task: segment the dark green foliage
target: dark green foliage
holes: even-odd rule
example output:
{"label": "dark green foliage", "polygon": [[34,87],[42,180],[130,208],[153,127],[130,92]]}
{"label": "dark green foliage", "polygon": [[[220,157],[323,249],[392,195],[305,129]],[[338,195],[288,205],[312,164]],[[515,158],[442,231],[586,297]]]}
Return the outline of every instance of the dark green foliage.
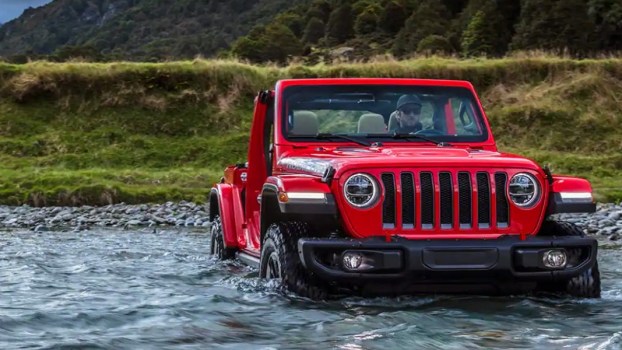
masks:
{"label": "dark green foliage", "polygon": [[354,27],[356,34],[361,36],[374,33],[377,29],[379,19],[378,18],[377,9],[371,7],[367,8],[357,16]]}
{"label": "dark green foliage", "polygon": [[622,2],[618,0],[588,0],[588,13],[595,26],[593,37],[598,50],[611,51],[617,51],[622,50]]}
{"label": "dark green foliage", "polygon": [[284,63],[288,58],[302,54],[302,46],[299,40],[291,30],[285,25],[279,23],[275,23],[264,27],[259,27],[254,29],[249,36],[242,37],[233,44],[232,51],[239,57],[250,60],[254,62],[264,62],[269,61],[273,62]]}
{"label": "dark green foliage", "polygon": [[446,31],[449,23],[448,19],[449,17],[448,12],[443,3],[436,0],[421,0],[419,5],[411,16],[407,20],[404,27],[399,33],[393,48],[393,53],[398,56],[402,56],[416,51],[420,41],[425,38],[431,35],[443,35]]}
{"label": "dark green foliage", "polygon": [[[622,1],[618,0],[293,0],[181,0],[171,1],[149,0],[56,0],[43,7],[26,11],[26,15],[0,27],[0,57],[10,62],[23,62],[40,59],[63,61],[74,59],[97,61],[135,60],[152,62],[203,57],[231,57],[235,55],[257,62],[271,61],[282,62],[299,54],[305,63],[329,61],[338,46],[353,53],[349,58],[360,60],[391,53],[401,58],[417,52],[439,52],[460,53],[466,56],[480,55],[503,56],[511,50],[541,50],[554,53],[567,53],[581,57],[597,56],[601,53],[615,53],[622,50]],[[440,40],[441,36],[449,42],[449,48]],[[289,43],[290,33],[298,39]]]}
{"label": "dark green foliage", "polygon": [[332,10],[332,6],[328,0],[314,0],[309,7],[305,17],[311,19],[309,18],[315,17],[325,22],[326,22]]}
{"label": "dark green foliage", "polygon": [[[147,0],[56,0],[42,8],[31,10],[28,16],[21,17],[12,22],[0,27],[0,56],[10,56],[30,52],[31,59],[37,55],[49,55],[62,46],[84,47],[92,46],[105,56],[112,55],[114,59],[149,61],[168,59],[193,58],[198,55],[215,56],[218,50],[227,49],[235,39],[247,33],[253,26],[267,24],[279,13],[284,12],[298,4],[306,5],[311,1],[269,0],[207,0],[203,1],[189,0],[161,1]],[[298,24],[295,17],[285,15],[281,20],[297,35],[301,35],[303,23]]]}
{"label": "dark green foliage", "polygon": [[420,41],[417,47],[417,52],[429,54],[448,54],[452,52],[452,47],[449,41],[445,37],[438,35],[431,35],[426,37]]}
{"label": "dark green foliage", "polygon": [[303,36],[304,25],[303,18],[299,15],[294,13],[290,13],[286,12],[279,15],[275,18],[275,22],[282,24],[289,28],[295,36],[299,38]]}
{"label": "dark green foliage", "polygon": [[509,35],[502,16],[494,2],[490,1],[485,1],[470,20],[468,25],[463,33],[461,45],[463,55],[468,56],[501,56],[506,52]]}
{"label": "dark green foliage", "polygon": [[302,41],[306,43],[313,44],[317,43],[325,34],[324,28],[324,24],[319,18],[315,17],[311,17],[305,28],[303,36]]}
{"label": "dark green foliage", "polygon": [[589,18],[586,0],[525,0],[522,7],[520,18],[512,44],[512,49],[519,50],[542,49],[562,53],[567,51],[571,54],[582,54],[592,50],[593,44],[588,38],[594,27]]}
{"label": "dark green foliage", "polygon": [[[464,9],[469,2],[469,0],[442,0],[443,3],[450,13],[451,16],[454,17],[464,10]],[[514,1],[512,0],[503,0],[503,2],[510,1]]]}
{"label": "dark green foliage", "polygon": [[329,44],[340,44],[353,37],[354,33],[354,20],[352,7],[348,1],[342,1],[342,3],[331,12],[326,29],[326,37]]}
{"label": "dark green foliage", "polygon": [[380,14],[379,23],[379,27],[386,32],[390,34],[397,34],[402,28],[406,20],[410,15],[410,13],[406,7],[402,4],[396,0],[389,0],[385,6]]}

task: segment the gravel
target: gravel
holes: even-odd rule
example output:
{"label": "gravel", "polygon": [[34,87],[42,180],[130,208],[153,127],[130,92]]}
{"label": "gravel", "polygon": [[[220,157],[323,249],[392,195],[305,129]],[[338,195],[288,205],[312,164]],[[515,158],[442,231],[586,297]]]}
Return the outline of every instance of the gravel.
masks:
{"label": "gravel", "polygon": [[587,234],[601,236],[608,236],[610,240],[618,240],[622,238],[622,204],[604,203],[606,204],[597,204],[597,212],[589,214],[585,213],[577,214],[558,214],[553,217],[556,219],[574,223],[585,231]]}
{"label": "gravel", "polygon": [[0,206],[0,228],[29,228],[37,232],[42,232],[51,230],[68,229],[76,231],[87,230],[93,227],[120,227],[124,228],[173,226],[194,227],[209,227],[209,211],[207,206],[190,202],[182,201],[180,202],[167,202],[163,204],[146,204],[134,205],[118,204],[99,207],[88,206],[74,207],[31,207],[26,205],[17,207],[5,206]]}
{"label": "gravel", "polygon": [[[31,207],[26,205],[17,207],[5,206],[0,206],[0,228],[28,228],[38,232],[61,229],[82,230],[87,230],[93,227],[120,227],[124,228],[173,226],[182,227],[209,227],[209,208],[205,205],[182,201],[180,202],[167,202],[163,204],[146,204],[134,205],[118,204],[99,207],[88,206],[74,207]],[[554,216],[555,219],[575,223],[590,235],[600,235],[607,236],[612,240],[618,240],[622,238],[622,204],[597,204],[597,212],[590,214],[559,214]]]}

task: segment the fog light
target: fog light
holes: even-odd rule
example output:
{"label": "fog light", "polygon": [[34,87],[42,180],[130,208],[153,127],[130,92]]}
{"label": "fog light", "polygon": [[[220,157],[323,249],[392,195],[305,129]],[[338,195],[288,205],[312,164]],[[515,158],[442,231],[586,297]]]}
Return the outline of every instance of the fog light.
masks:
{"label": "fog light", "polygon": [[567,258],[565,250],[548,250],[543,255],[543,262],[545,267],[550,268],[561,268],[565,267],[567,262]]}
{"label": "fog light", "polygon": [[342,264],[344,269],[350,271],[360,271],[369,270],[374,268],[374,263],[373,259],[366,257],[363,253],[354,251],[345,251],[342,256]]}
{"label": "fog light", "polygon": [[346,269],[350,270],[354,270],[358,269],[361,265],[363,261],[363,255],[359,253],[353,252],[345,252],[342,259],[343,261],[343,265]]}

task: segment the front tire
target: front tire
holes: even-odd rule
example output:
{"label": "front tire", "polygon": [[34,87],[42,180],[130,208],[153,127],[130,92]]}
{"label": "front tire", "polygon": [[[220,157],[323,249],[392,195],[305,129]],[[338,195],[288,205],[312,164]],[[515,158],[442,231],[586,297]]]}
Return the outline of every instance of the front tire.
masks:
{"label": "front tire", "polygon": [[273,224],[267,229],[262,246],[260,266],[260,277],[270,279],[280,279],[283,287],[287,290],[304,297],[308,297],[312,299],[324,299],[326,296],[326,291],[321,287],[316,279],[311,276],[301,263],[297,250],[297,243],[299,238],[305,237],[308,233],[308,225],[301,222],[283,222]]}
{"label": "front tire", "polygon": [[211,224],[211,237],[210,254],[216,257],[221,260],[226,260],[234,258],[236,250],[232,248],[228,248],[225,246],[223,229],[222,228],[222,224],[220,216],[216,215]]}
{"label": "front tire", "polygon": [[[567,281],[558,282],[554,284],[550,283],[541,285],[540,289],[545,291],[559,293],[581,298],[600,298],[601,294],[601,285],[599,268],[597,261],[593,266],[581,274]],[[586,235],[579,227],[572,223],[555,221],[544,221],[539,235],[544,236],[569,236],[582,237]]]}

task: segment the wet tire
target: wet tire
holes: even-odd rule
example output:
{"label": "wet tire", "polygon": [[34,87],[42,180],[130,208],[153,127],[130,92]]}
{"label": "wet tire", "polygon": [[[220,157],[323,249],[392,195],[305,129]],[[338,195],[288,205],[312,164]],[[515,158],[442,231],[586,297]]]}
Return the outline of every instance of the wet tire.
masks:
{"label": "wet tire", "polygon": [[[539,289],[549,292],[561,293],[575,297],[586,298],[599,298],[601,295],[601,284],[598,263],[596,262],[593,266],[581,274],[567,281],[548,284],[543,284]],[[572,223],[555,221],[545,221],[542,226],[539,236],[571,236],[582,237],[586,235],[579,227]]]}
{"label": "wet tire", "polygon": [[314,277],[309,274],[302,264],[298,255],[297,248],[298,239],[307,235],[308,231],[308,227],[305,223],[299,222],[283,222],[273,224],[268,228],[262,246],[260,268],[260,277],[270,279],[281,279],[283,288],[300,296],[318,300],[326,298],[327,294],[325,290]]}
{"label": "wet tire", "polygon": [[224,235],[220,216],[215,216],[211,224],[211,237],[210,254],[215,256],[221,260],[226,260],[234,258],[236,250],[232,248],[226,248],[224,241]]}

